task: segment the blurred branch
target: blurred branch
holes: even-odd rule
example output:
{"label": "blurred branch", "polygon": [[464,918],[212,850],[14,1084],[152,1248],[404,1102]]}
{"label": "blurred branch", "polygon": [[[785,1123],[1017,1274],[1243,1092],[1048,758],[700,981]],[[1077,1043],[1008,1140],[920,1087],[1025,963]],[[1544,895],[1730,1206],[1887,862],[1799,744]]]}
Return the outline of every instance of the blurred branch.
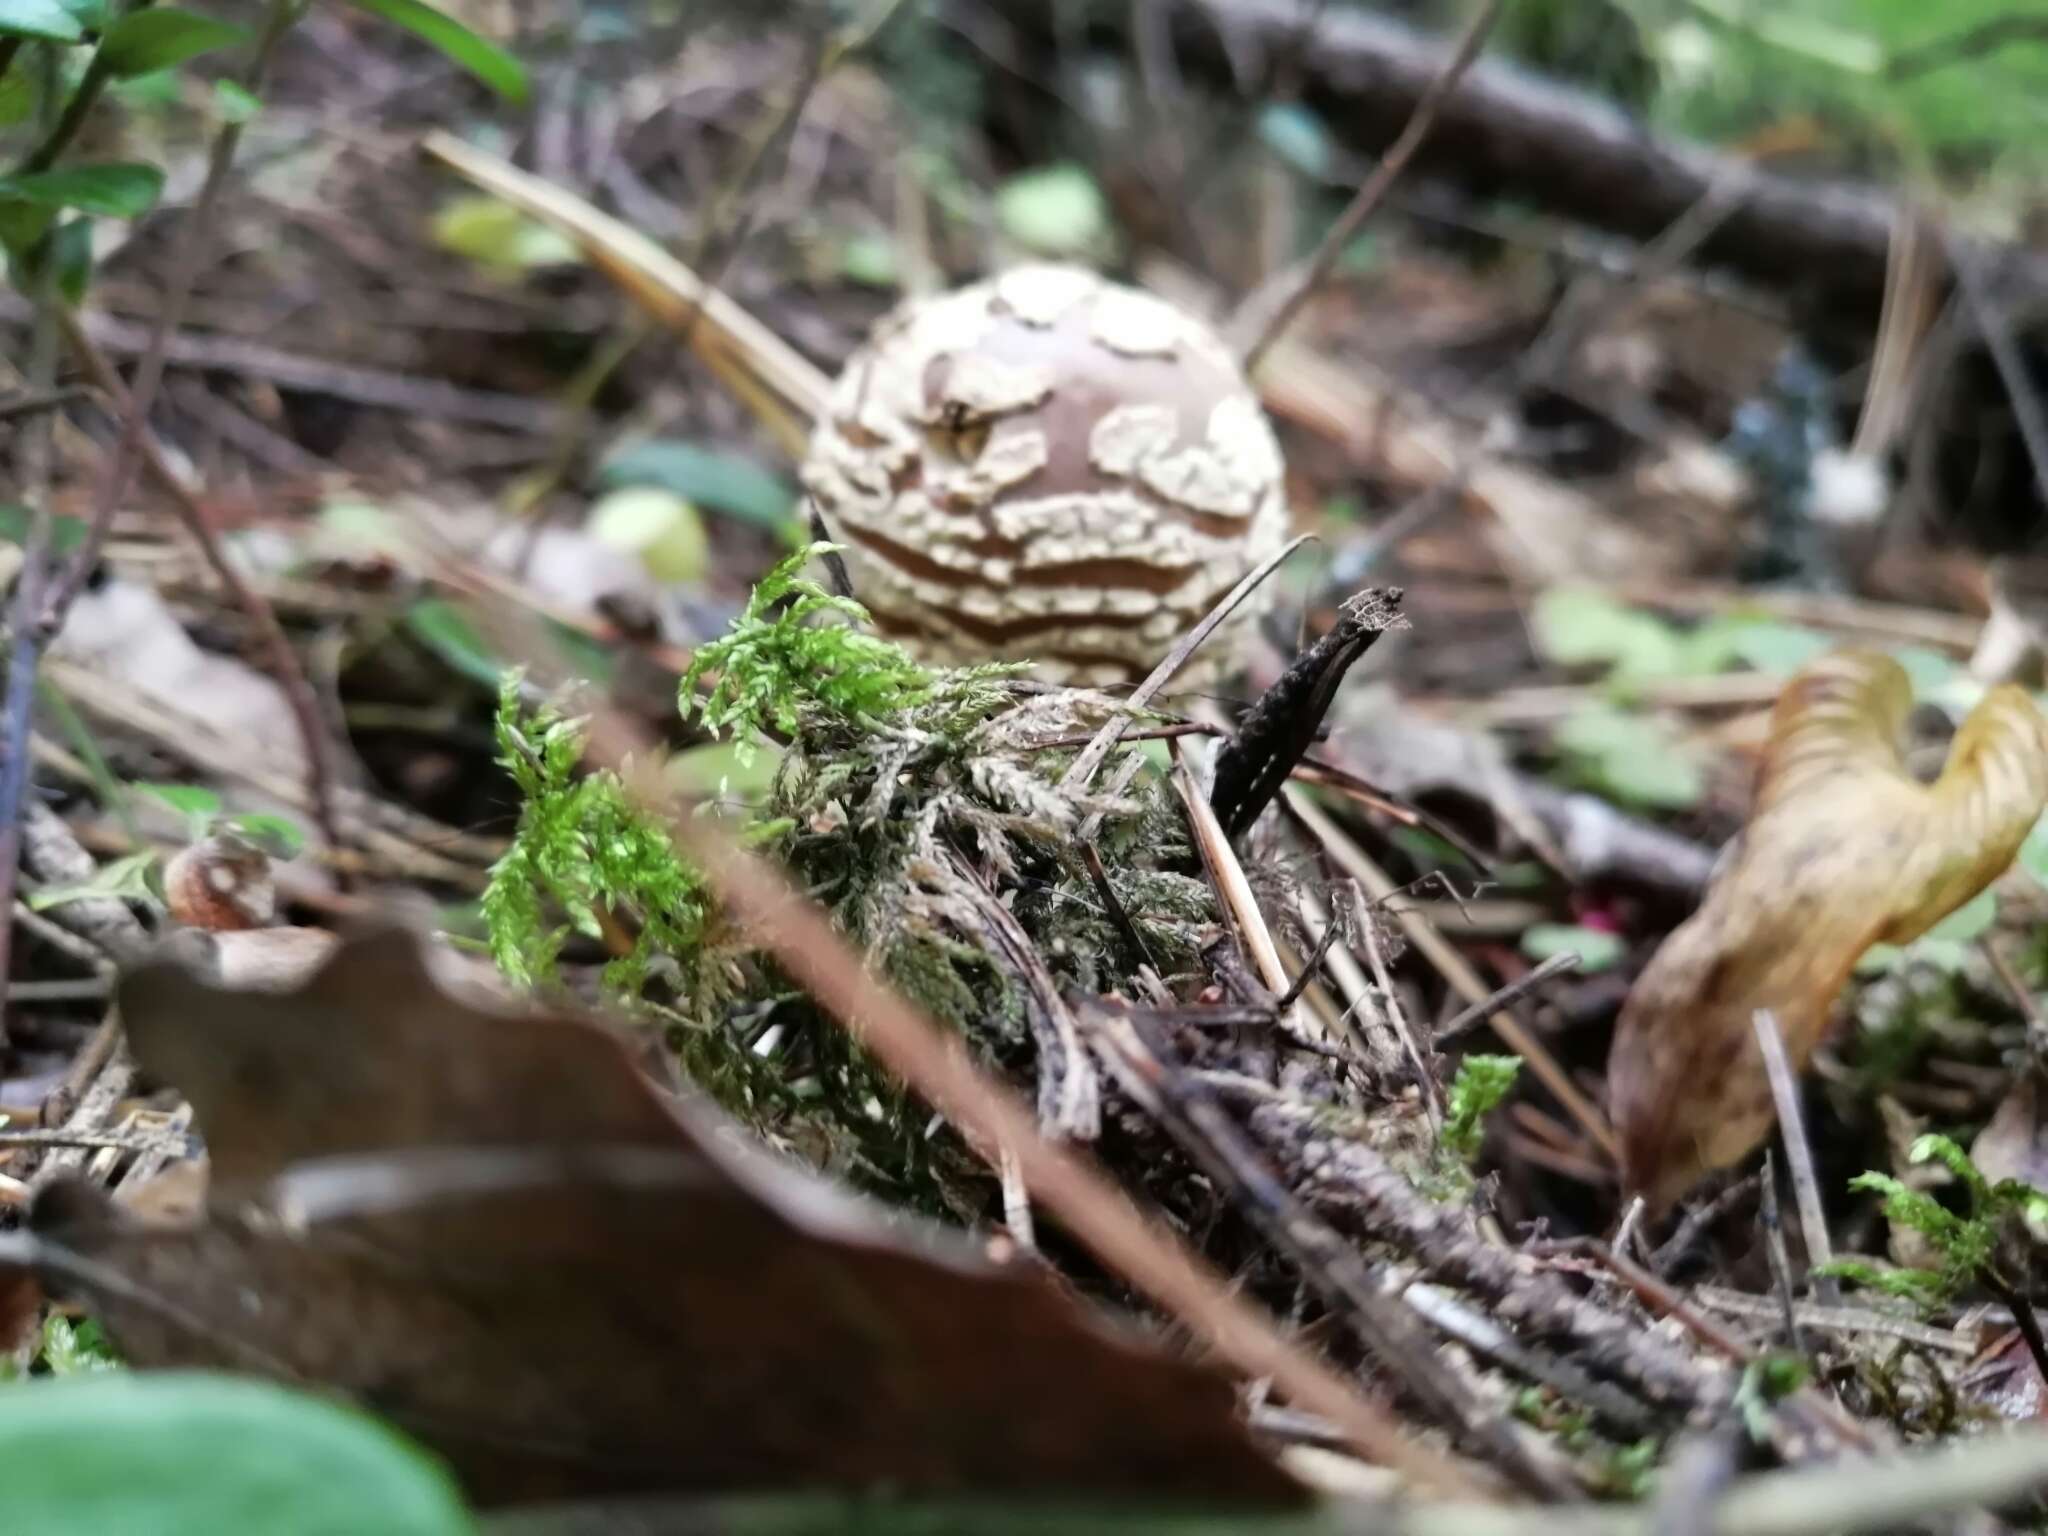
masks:
{"label": "blurred branch", "polygon": [[[1599,98],[1492,59],[1474,62],[1440,110],[1409,171],[1444,177],[1641,241],[1655,239],[1724,181],[1732,207],[1697,252],[1703,263],[1731,270],[1770,290],[1798,292],[1862,327],[1874,324],[1881,304],[1896,200],[1873,186],[1773,174],[1733,155],[1656,134],[1630,114]],[[1396,142],[1453,51],[1451,47],[1381,15],[1331,6],[1301,56],[1301,98],[1354,153],[1381,153]],[[1301,0],[1195,0],[1176,11],[1176,54],[1190,77],[1227,92],[1239,77],[1234,61],[1287,47],[1301,24]],[[1981,251],[2011,277],[2014,296],[2048,297],[2048,260],[2017,248]],[[1060,0],[1010,0],[1003,13],[1012,26],[1046,48]],[[1097,11],[1098,27],[1124,26],[1108,11]]]}
{"label": "blurred branch", "polygon": [[2014,43],[2048,41],[2048,16],[2014,14],[1997,17],[1960,31],[1894,53],[1887,62],[1884,73],[1892,81],[1907,80],[1987,54]]}

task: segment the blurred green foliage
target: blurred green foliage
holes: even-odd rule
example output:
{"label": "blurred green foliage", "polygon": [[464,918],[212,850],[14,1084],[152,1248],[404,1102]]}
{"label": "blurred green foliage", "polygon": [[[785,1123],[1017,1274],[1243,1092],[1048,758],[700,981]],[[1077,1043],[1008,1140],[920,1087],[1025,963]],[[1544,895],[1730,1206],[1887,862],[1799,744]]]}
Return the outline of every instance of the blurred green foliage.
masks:
{"label": "blurred green foliage", "polygon": [[2002,0],[1583,0],[1516,0],[1503,15],[1493,46],[1512,57],[1605,95],[1662,127],[1722,143],[1810,119],[1819,132],[1811,147],[1827,158],[1876,173],[1900,167],[1993,175],[2038,169],[2048,151],[2048,30],[2007,25],[1992,46],[1961,52],[1946,45],[2027,11]]}

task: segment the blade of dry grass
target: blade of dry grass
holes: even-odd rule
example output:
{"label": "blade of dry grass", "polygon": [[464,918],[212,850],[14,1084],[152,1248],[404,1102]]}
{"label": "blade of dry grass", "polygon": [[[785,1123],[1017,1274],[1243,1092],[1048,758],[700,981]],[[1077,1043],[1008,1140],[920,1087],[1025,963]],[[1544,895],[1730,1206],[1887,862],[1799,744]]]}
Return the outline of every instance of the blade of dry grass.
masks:
{"label": "blade of dry grass", "polygon": [[705,365],[754,412],[792,454],[802,455],[813,423],[823,414],[830,387],[829,378],[737,303],[700,280],[695,273],[653,240],[569,192],[438,129],[422,138],[422,150],[480,188],[570,238],[589,261],[664,324],[685,334]]}

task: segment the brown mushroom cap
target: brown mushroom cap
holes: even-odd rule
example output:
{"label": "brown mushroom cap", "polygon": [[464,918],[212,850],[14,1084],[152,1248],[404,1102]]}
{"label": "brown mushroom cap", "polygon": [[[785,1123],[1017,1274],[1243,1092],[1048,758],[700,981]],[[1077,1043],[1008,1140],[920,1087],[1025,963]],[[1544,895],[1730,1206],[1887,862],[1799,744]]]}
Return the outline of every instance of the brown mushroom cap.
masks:
{"label": "brown mushroom cap", "polygon": [[[1047,680],[1110,684],[1143,676],[1244,573],[1282,544],[1287,528],[1280,452],[1269,424],[1230,352],[1210,329],[1161,300],[1072,267],[1025,266],[958,291],[899,307],[846,366],[813,439],[802,479],[845,551],[856,592],[881,628],[929,660],[947,664],[1001,658],[1034,660]],[[1204,649],[1217,662],[1230,652],[1227,630]],[[1241,607],[1232,626],[1251,620],[1256,600]]]}

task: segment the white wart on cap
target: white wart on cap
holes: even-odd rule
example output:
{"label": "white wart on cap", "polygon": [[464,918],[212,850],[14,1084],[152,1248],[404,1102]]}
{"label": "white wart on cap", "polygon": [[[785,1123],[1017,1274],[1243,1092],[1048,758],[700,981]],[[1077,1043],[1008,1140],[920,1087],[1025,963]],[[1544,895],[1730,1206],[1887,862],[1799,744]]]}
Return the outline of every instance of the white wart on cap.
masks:
{"label": "white wart on cap", "polygon": [[[948,294],[904,305],[884,321],[839,377],[803,468],[803,481],[845,552],[856,593],[883,630],[934,663],[1030,659],[1045,680],[1106,685],[1141,678],[1247,571],[1283,544],[1287,529],[1280,452],[1270,426],[1230,352],[1212,330],[1161,300],[1072,267],[1027,266]],[[1256,597],[1203,649],[1214,667],[1230,654],[1232,630],[1255,617]]]}

